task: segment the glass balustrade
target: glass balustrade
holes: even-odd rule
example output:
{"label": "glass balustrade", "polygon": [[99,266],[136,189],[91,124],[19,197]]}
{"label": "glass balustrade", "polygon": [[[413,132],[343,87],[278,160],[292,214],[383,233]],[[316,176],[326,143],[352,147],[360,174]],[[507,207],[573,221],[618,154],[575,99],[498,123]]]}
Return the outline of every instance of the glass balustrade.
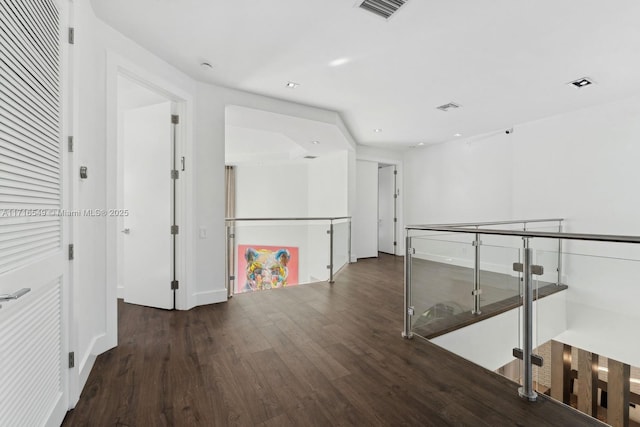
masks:
{"label": "glass balustrade", "polygon": [[333,281],[334,274],[350,260],[350,217],[339,218],[274,218],[268,219],[246,218],[237,218],[227,219],[227,271],[229,295],[234,294],[274,289],[302,284],[325,281]]}
{"label": "glass balustrade", "polygon": [[526,400],[537,400],[549,396],[612,425],[632,425],[640,419],[640,351],[637,328],[640,323],[638,304],[640,291],[640,237],[564,233],[562,220],[529,220],[512,222],[407,226],[405,273],[405,318],[403,336],[424,338],[484,367],[502,374],[519,384],[519,395]]}

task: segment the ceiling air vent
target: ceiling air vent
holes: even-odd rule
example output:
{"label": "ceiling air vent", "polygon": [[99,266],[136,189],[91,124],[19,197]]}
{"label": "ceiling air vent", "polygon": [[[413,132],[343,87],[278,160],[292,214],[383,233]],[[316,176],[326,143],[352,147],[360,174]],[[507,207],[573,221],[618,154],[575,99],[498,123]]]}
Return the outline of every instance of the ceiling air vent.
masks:
{"label": "ceiling air vent", "polygon": [[445,112],[449,111],[451,109],[456,109],[462,107],[460,106],[461,105],[452,102],[436,107],[438,109]]}
{"label": "ceiling air vent", "polygon": [[359,7],[373,13],[386,19],[390,18],[399,8],[405,4],[409,0],[364,0]]}
{"label": "ceiling air vent", "polygon": [[316,156],[308,155],[303,157],[306,159],[315,159],[318,157]]}
{"label": "ceiling air vent", "polygon": [[584,77],[579,79],[578,79],[569,83],[569,84],[575,86],[573,87],[581,88],[594,84],[593,80],[588,77]]}

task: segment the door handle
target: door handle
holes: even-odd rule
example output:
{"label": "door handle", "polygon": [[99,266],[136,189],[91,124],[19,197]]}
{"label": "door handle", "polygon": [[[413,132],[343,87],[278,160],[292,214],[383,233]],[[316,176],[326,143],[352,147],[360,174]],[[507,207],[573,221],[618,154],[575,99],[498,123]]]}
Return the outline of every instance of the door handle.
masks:
{"label": "door handle", "polygon": [[11,294],[0,294],[0,302],[8,301],[17,299],[29,292],[32,290],[29,288],[23,288]]}
{"label": "door handle", "polygon": [[130,229],[128,228],[126,228],[120,231],[125,234],[130,234]]}

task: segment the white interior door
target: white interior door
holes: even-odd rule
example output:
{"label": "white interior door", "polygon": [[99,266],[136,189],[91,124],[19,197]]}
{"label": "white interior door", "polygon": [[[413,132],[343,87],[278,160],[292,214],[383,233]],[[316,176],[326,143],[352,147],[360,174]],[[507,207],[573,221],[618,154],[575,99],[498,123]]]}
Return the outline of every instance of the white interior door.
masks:
{"label": "white interior door", "polygon": [[62,192],[63,160],[61,126],[61,79],[60,42],[62,10],[56,0],[0,1],[0,142],[0,306],[0,426],[60,425],[68,407],[68,334],[69,292],[67,275],[68,267],[65,248],[67,222],[60,214],[63,207]]}
{"label": "white interior door", "polygon": [[378,257],[378,164],[373,162],[358,160],[356,167],[356,205],[353,218],[354,246],[357,258]]}
{"label": "white interior door", "polygon": [[379,174],[378,199],[379,206],[378,209],[378,247],[379,251],[391,254],[395,254],[394,239],[395,237],[394,232],[395,224],[394,220],[395,214],[395,178],[394,174],[395,166],[385,166],[378,169]]}
{"label": "white interior door", "polygon": [[164,103],[132,109],[123,112],[123,181],[124,187],[123,208],[129,212],[124,218],[123,241],[123,266],[124,298],[125,302],[172,310],[174,301],[171,286],[173,267],[173,241],[171,233],[172,215],[172,181],[170,173],[172,166],[172,141],[171,102]]}

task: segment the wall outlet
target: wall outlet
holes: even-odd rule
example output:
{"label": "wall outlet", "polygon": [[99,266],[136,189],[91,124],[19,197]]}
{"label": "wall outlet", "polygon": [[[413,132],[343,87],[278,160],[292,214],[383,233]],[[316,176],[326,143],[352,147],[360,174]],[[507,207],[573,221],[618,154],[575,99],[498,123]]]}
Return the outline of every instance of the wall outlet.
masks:
{"label": "wall outlet", "polygon": [[207,228],[205,227],[200,227],[199,231],[199,235],[200,239],[206,239],[207,237]]}

